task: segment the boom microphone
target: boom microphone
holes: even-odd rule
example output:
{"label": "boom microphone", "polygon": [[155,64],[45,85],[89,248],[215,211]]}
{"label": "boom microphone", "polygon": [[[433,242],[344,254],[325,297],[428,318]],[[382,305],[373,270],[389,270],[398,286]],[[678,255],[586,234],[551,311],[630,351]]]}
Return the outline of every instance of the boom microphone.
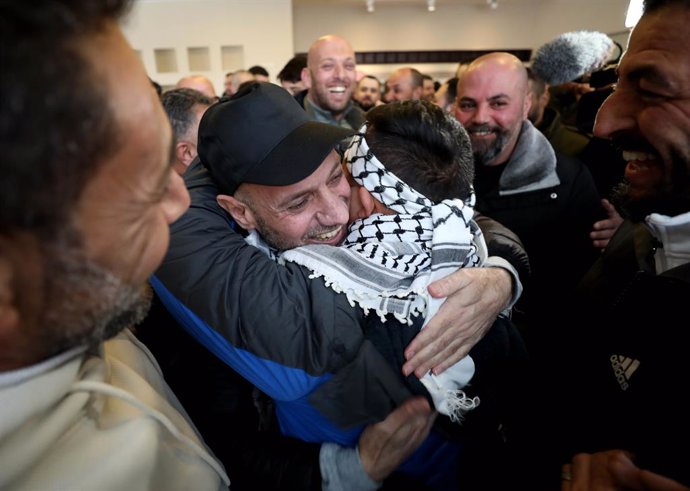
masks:
{"label": "boom microphone", "polygon": [[615,45],[612,39],[605,34],[595,31],[572,31],[560,35],[551,41],[541,46],[537,51],[532,63],[532,68],[539,77],[551,85],[558,85],[575,80],[587,73],[595,71],[603,67],[610,58]]}

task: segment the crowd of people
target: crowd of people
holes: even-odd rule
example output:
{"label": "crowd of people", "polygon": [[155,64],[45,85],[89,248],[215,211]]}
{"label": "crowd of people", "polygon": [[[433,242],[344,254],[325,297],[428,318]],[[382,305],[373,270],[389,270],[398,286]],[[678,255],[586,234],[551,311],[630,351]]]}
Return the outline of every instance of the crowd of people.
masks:
{"label": "crowd of people", "polygon": [[[6,149],[0,197],[0,490],[87,489],[464,490],[525,489],[690,491],[686,416],[684,300],[690,293],[690,46],[681,40],[690,12],[688,0],[644,0],[644,12],[617,63],[617,82],[598,103],[594,127],[573,124],[555,96],[569,84],[579,87],[602,65],[602,53],[560,79],[546,73],[543,49],[531,67],[508,52],[488,53],[460,66],[454,77],[441,84],[410,66],[393,71],[385,81],[358,72],[351,42],[336,35],[323,36],[284,66],[274,83],[260,65],[228,73],[220,97],[207,78],[190,74],[169,90],[159,92],[118,27],[131,1],[87,2],[46,0],[38,10],[29,3],[1,2],[2,59],[0,137]],[[552,44],[558,46],[587,38],[567,35]]]}

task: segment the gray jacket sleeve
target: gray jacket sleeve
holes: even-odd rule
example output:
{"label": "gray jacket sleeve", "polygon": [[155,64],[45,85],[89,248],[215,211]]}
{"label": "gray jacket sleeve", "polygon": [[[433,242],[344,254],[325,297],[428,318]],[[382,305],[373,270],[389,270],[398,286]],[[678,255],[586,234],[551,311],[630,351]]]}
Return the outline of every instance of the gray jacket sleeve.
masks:
{"label": "gray jacket sleeve", "polygon": [[322,491],[372,491],[378,489],[382,484],[371,480],[364,470],[359,455],[357,448],[345,448],[335,444],[329,443],[325,443],[321,445],[320,458],[320,464],[322,480]]}

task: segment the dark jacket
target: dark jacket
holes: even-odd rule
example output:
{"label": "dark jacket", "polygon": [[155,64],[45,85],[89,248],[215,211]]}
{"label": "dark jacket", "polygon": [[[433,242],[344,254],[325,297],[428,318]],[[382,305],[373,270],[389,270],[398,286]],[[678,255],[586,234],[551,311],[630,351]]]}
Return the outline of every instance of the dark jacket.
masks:
{"label": "dark jacket", "polygon": [[[329,121],[323,121],[336,125],[345,126],[357,131],[365,123],[365,113],[358,105],[354,104],[354,101],[350,101],[345,111],[344,118],[340,121],[336,122],[332,115],[328,111],[322,110],[324,113],[324,118]],[[296,93],[295,98],[303,109],[314,119],[318,120],[314,114],[312,114],[313,109],[309,108],[307,105],[306,97],[309,89]]]}
{"label": "dark jacket", "polygon": [[[193,331],[194,337],[275,400],[283,431],[289,434],[293,427],[304,426],[304,422],[290,419],[295,415],[308,419],[313,436],[300,434],[302,438],[352,444],[356,440],[362,425],[381,419],[410,395],[397,373],[363,336],[361,311],[351,308],[344,295],[337,295],[318,281],[308,281],[308,271],[294,265],[278,266],[261,252],[247,245],[239,234],[232,231],[230,218],[215,202],[217,191],[204,167],[196,161],[185,174],[185,181],[192,197],[191,209],[172,226],[170,251],[151,282],[164,300],[170,295],[179,302],[166,303],[176,319]],[[332,392],[349,394],[347,411],[358,419],[337,422],[353,430],[347,434],[330,435],[323,413],[315,408],[329,408],[331,400],[318,399]],[[517,248],[519,265],[526,261],[517,244],[509,244],[502,249]],[[504,242],[509,233],[498,231],[498,240]],[[254,305],[254,308],[239,308],[240,305]]]}
{"label": "dark jacket", "polygon": [[[279,266],[262,252],[247,244],[241,236],[232,230],[229,216],[216,203],[217,190],[205,168],[200,164],[193,164],[184,175],[192,200],[191,208],[171,228],[171,241],[167,255],[151,281],[162,301],[184,327],[193,330],[198,340],[260,389],[277,401],[283,430],[289,434],[291,430],[290,406],[305,406],[307,396],[316,404],[312,394],[317,386],[327,391],[336,384],[341,391],[350,386],[355,389],[357,380],[370,380],[371,394],[357,388],[350,401],[354,407],[366,406],[367,410],[359,412],[358,419],[339,422],[349,428],[379,420],[410,396],[397,375],[362,335],[362,312],[350,306],[345,296],[336,294],[321,281],[309,281],[309,270],[291,264]],[[313,418],[314,436],[300,435],[305,439],[318,440],[319,428],[330,432],[325,420],[320,428],[316,412]],[[356,441],[356,431],[336,443],[347,444]],[[165,289],[180,305],[168,303]]]}
{"label": "dark jacket", "polygon": [[590,138],[586,135],[574,129],[563,124],[559,113],[550,107],[546,107],[544,111],[542,122],[539,124],[538,128],[547,138],[556,152],[573,157],[579,157],[585,149],[589,142]]}
{"label": "dark jacket", "polygon": [[[592,451],[620,448],[633,452],[638,466],[690,485],[690,450],[687,444],[690,434],[687,419],[690,409],[686,392],[690,371],[687,354],[690,339],[687,305],[690,294],[690,263],[677,267],[658,275],[654,274],[652,255],[656,244],[648,230],[642,225],[625,222],[613,238],[601,257],[580,284],[572,305],[571,337],[559,349],[565,374],[561,386],[571,388],[570,397],[565,393],[562,398],[571,402],[576,398],[583,402],[565,416],[572,424],[570,455],[579,451]],[[563,404],[563,408],[573,408],[573,404]]]}
{"label": "dark jacket", "polygon": [[526,122],[516,148],[507,164],[493,167],[477,167],[475,186],[477,194],[477,210],[505,225],[521,239],[528,254],[532,277],[525,284],[525,292],[519,306],[526,315],[525,323],[534,324],[534,315],[550,318],[549,307],[570,291],[596,259],[599,253],[591,244],[589,234],[595,221],[603,218],[603,212],[594,182],[586,167],[578,160],[554,153],[545,137]]}

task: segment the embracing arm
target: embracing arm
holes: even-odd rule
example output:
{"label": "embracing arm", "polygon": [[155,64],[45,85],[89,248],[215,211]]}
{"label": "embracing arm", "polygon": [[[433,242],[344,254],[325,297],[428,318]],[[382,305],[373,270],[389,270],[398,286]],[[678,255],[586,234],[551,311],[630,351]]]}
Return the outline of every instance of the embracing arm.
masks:
{"label": "embracing arm", "polygon": [[[210,329],[199,326],[218,349],[213,352],[246,377],[258,371],[255,362],[264,369],[267,362],[283,368],[301,379],[289,388],[292,398],[302,396],[309,392],[317,381],[310,381],[346,364],[361,344],[363,337],[360,325],[361,314],[351,307],[344,296],[336,295],[321,282],[310,281],[308,271],[295,265],[280,266],[257,249],[248,245],[240,235],[232,230],[229,216],[215,203],[216,189],[204,168],[193,164],[184,177],[193,200],[187,213],[171,226],[170,246],[163,263],[154,275],[181,306],[176,316],[196,317]],[[284,394],[271,393],[271,389],[250,378],[251,382],[273,397],[281,398]]]}
{"label": "embracing arm", "polygon": [[440,373],[464,357],[483,336],[500,313],[514,304],[522,290],[520,278],[526,278],[530,273],[528,257],[518,237],[511,231],[492,219],[476,214],[475,219],[484,234],[490,256],[485,268],[470,268],[462,269],[429,285],[429,293],[436,298],[448,297],[439,311],[405,350],[406,361],[402,371],[406,375],[414,372],[419,378],[432,369],[434,373]]}

